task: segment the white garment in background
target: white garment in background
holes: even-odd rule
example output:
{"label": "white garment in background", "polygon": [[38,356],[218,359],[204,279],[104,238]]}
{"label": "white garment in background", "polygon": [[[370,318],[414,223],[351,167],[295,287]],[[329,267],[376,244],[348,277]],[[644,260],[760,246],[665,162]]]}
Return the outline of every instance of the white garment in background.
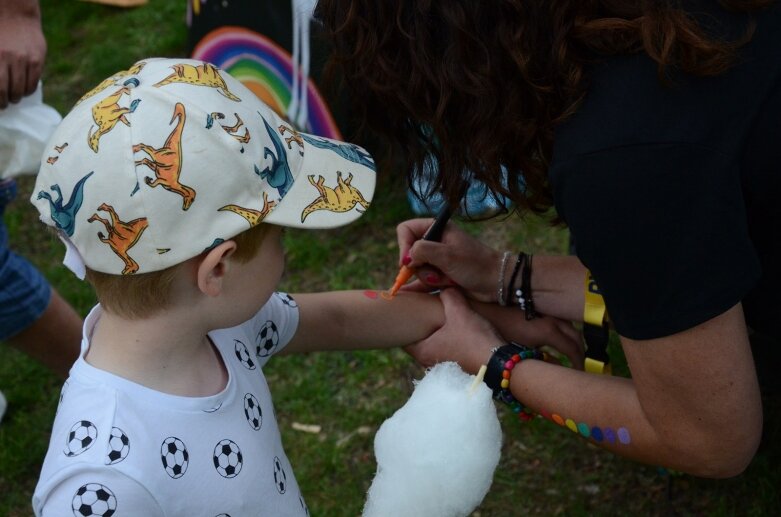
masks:
{"label": "white garment in background", "polygon": [[293,18],[292,49],[292,62],[293,68],[291,92],[291,100],[287,112],[288,119],[294,123],[299,130],[306,131],[308,119],[308,89],[310,65],[310,26],[317,0],[291,0],[291,6]]}
{"label": "white garment in background", "polygon": [[36,174],[39,170],[45,144],[62,118],[54,108],[43,103],[42,96],[42,85],[39,81],[36,91],[32,94],[23,98],[20,102],[9,104],[7,108],[0,111],[0,180],[21,175]]}

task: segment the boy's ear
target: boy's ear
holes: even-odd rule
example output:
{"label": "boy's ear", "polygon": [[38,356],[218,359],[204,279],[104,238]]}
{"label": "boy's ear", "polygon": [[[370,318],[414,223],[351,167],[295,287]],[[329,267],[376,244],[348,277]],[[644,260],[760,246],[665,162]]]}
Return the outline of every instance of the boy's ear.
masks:
{"label": "boy's ear", "polygon": [[234,240],[227,240],[214,247],[209,251],[204,253],[197,267],[197,280],[198,288],[205,294],[213,297],[218,295],[222,292],[224,278],[230,267],[229,257],[235,252],[237,246]]}

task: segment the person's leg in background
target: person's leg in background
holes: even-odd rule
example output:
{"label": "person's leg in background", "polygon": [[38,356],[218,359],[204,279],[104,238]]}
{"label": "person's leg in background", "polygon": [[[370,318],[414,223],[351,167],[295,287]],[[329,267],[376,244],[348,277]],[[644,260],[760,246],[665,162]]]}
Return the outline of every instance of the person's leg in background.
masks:
{"label": "person's leg in background", "polygon": [[15,335],[8,338],[4,341],[42,363],[62,378],[66,378],[71,367],[78,356],[82,334],[82,319],[68,302],[61,297],[52,287],[49,302],[44,311],[33,323]]}
{"label": "person's leg in background", "polygon": [[[6,205],[16,196],[16,183],[12,180],[0,181],[0,341],[11,345],[39,361],[61,377],[66,378],[69,370],[79,353],[81,338],[82,320],[75,310],[52,288],[40,272],[29,262],[9,249],[7,231],[2,219]],[[0,407],[0,420],[5,408]],[[0,396],[0,406],[6,405]]]}

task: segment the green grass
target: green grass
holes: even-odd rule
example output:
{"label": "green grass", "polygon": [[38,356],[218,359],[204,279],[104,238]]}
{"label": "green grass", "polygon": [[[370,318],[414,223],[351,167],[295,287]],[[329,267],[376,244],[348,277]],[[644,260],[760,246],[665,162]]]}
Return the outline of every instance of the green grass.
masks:
{"label": "green grass", "polygon": [[[761,451],[744,475],[721,481],[666,475],[653,467],[635,464],[582,442],[569,431],[541,420],[521,426],[504,408],[499,408],[505,435],[502,459],[491,490],[475,515],[504,517],[524,513],[546,515],[773,515],[780,502],[779,445]],[[405,402],[412,388],[411,380],[423,373],[402,351],[314,354],[274,358],[265,370],[272,391],[285,446],[313,516],[359,516],[375,468],[372,437],[381,423]],[[49,52],[44,78],[46,100],[64,113],[83,93],[112,73],[148,56],[185,56],[185,0],[152,0],[142,8],[121,10],[85,2],[42,1]],[[407,206],[403,185],[397,176],[382,173],[373,205],[364,218],[346,228],[324,232],[287,231],[287,271],[281,288],[291,291],[387,287],[395,276],[397,259],[395,224],[412,215]],[[11,405],[0,429],[0,515],[31,515],[29,502],[46,448],[61,383],[52,374],[16,351],[0,345],[0,385]],[[83,315],[95,301],[89,289],[61,266],[62,246],[44,230],[27,198],[34,184],[29,177],[20,182],[21,195],[5,218],[15,249],[31,259]],[[567,234],[535,218],[506,220],[467,225],[468,230],[497,247],[535,251],[566,252]],[[616,372],[627,372],[617,342],[611,346]],[[320,433],[307,433],[293,429],[293,423],[321,425]],[[781,437],[776,426],[770,440],[778,444]]]}

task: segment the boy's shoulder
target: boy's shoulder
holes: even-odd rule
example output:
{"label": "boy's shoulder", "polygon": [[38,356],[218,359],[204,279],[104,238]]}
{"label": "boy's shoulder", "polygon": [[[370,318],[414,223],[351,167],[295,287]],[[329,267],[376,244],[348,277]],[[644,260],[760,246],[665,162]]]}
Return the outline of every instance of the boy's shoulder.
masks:
{"label": "boy's shoulder", "polygon": [[222,347],[234,348],[233,352],[238,356],[246,357],[259,367],[263,366],[273,355],[281,351],[292,339],[298,327],[299,319],[298,305],[295,299],[287,293],[278,291],[273,293],[269,299],[251,319],[233,328],[216,330],[209,333],[217,346]]}

